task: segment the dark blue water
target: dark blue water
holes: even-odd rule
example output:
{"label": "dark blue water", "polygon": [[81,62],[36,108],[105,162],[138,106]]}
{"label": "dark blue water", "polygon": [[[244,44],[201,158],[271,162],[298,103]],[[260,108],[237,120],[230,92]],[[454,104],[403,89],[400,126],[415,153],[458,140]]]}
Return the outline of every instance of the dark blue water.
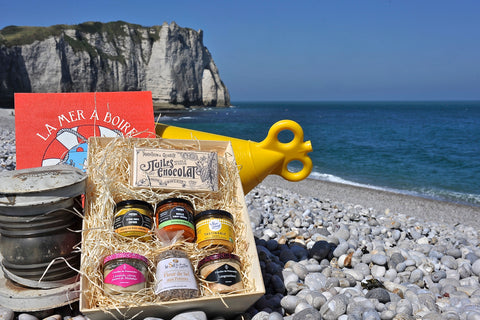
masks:
{"label": "dark blue water", "polygon": [[341,182],[388,190],[480,206],[480,101],[474,102],[237,102],[234,107],[222,109],[213,108],[189,111],[177,114],[167,114],[159,119],[162,123],[259,142],[265,138],[271,125],[279,120],[288,119],[298,122],[304,130],[305,140],[312,141],[313,151],[309,154],[315,166],[310,178]]}

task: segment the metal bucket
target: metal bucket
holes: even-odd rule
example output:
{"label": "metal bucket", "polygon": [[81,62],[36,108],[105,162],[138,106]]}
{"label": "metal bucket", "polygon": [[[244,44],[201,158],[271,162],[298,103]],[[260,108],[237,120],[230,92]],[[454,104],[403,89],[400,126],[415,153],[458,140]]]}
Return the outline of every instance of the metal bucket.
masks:
{"label": "metal bucket", "polygon": [[63,285],[67,280],[76,281],[77,273],[80,263],[80,252],[74,249],[81,243],[82,204],[80,195],[84,193],[86,176],[82,171],[70,166],[58,165],[54,166],[3,172],[0,175],[0,252],[3,257],[2,266],[5,274],[9,279],[25,286],[39,288],[49,288]]}

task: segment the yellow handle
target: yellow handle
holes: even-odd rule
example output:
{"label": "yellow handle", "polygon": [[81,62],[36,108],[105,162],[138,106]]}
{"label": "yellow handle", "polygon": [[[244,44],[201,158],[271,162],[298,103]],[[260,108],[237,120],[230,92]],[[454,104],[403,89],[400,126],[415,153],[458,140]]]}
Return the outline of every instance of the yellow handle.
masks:
{"label": "yellow handle", "polygon": [[[284,178],[290,181],[299,181],[304,179],[311,173],[313,164],[311,159],[307,155],[307,153],[312,151],[311,141],[303,142],[304,136],[303,130],[299,124],[291,120],[281,120],[274,124],[270,129],[266,138],[261,142],[257,144],[257,147],[279,152],[284,155],[284,160],[282,166],[278,168],[275,174],[280,175]],[[291,131],[293,134],[293,138],[290,142],[284,143],[279,140],[278,135],[283,131]],[[303,167],[299,172],[293,172],[288,170],[288,164],[293,161],[298,161],[302,163]]]}
{"label": "yellow handle", "polygon": [[[312,151],[311,141],[303,142],[304,137],[302,128],[295,122],[291,120],[281,120],[274,124],[270,129],[266,138],[261,143],[214,134],[171,126],[166,125],[159,123],[156,124],[156,132],[159,137],[170,139],[192,139],[207,140],[230,141],[234,152],[237,163],[241,168],[239,172],[245,194],[251,190],[265,178],[270,174],[280,175],[287,180],[292,181],[299,181],[306,178],[311,172],[312,168],[312,161],[306,154]],[[278,135],[285,130],[291,131],[295,137],[288,143],[279,142]],[[288,164],[293,161],[300,161],[303,165],[303,169],[297,172],[292,172],[288,170]]]}

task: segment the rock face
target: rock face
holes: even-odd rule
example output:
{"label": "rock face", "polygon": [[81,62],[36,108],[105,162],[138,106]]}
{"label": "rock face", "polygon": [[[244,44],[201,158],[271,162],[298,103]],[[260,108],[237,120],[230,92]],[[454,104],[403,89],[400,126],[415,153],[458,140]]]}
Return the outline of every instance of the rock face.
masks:
{"label": "rock face", "polygon": [[154,107],[195,106],[229,106],[230,100],[228,91],[221,79],[217,68],[208,50],[203,44],[203,32],[180,27],[174,22],[160,26],[144,27],[120,21],[108,23],[90,22],[72,26],[60,25],[49,27],[6,27],[0,31],[0,106],[13,106],[14,92],[62,92],[151,91]]}

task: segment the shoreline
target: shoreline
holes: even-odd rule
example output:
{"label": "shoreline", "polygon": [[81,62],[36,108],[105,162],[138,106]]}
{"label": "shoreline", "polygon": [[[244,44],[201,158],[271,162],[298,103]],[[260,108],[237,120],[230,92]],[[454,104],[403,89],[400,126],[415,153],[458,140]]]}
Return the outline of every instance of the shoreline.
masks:
{"label": "shoreline", "polygon": [[[442,200],[425,198],[420,196],[411,195],[341,183],[308,178],[298,182],[291,182],[275,175],[269,175],[260,184],[270,187],[278,187],[292,191],[304,196],[326,199],[341,203],[359,205],[376,210],[383,213],[387,210],[393,214],[397,213],[417,217],[423,220],[451,225],[455,225],[459,223],[480,229],[480,207],[471,206],[467,204],[463,204]],[[10,109],[0,108],[0,128],[15,131],[15,122],[14,109]],[[171,113],[175,114],[177,110],[171,110],[164,109],[165,113]]]}
{"label": "shoreline", "polygon": [[345,204],[361,205],[366,208],[372,208],[381,213],[385,213],[388,209],[389,214],[401,214],[411,217],[415,217],[425,221],[439,223],[454,226],[457,224],[461,224],[474,227],[480,230],[480,208],[472,206],[445,201],[398,193],[382,190],[373,189],[334,182],[312,179],[308,178],[304,180],[296,182],[290,182],[278,176],[270,175],[260,183],[266,187],[286,189],[304,196],[312,197],[320,199],[326,199]]}

